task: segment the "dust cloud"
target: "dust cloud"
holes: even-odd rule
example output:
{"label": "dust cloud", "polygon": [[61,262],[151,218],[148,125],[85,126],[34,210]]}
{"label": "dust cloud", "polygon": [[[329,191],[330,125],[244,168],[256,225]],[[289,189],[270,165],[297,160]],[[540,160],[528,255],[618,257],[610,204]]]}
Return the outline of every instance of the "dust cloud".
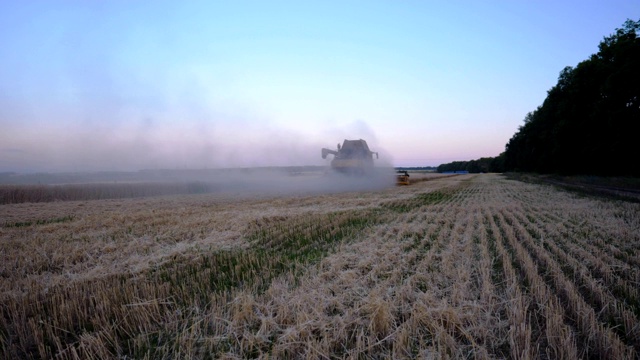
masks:
{"label": "dust cloud", "polygon": [[[0,186],[7,185],[18,186],[25,185],[39,193],[48,194],[47,189],[56,194],[62,194],[60,199],[54,198],[43,201],[66,200],[84,200],[181,194],[196,194],[215,193],[235,198],[284,196],[293,195],[315,195],[319,194],[378,190],[394,186],[395,182],[395,175],[392,168],[377,167],[363,174],[349,175],[337,172],[326,166],[294,166],[290,167],[271,167],[189,170],[148,170],[133,172],[42,173],[28,174],[0,173]],[[68,194],[88,194],[87,197],[70,197]],[[105,197],[104,193],[111,194]]]}
{"label": "dust cloud", "polygon": [[[351,191],[372,190],[393,186],[395,181],[391,157],[380,145],[375,134],[364,121],[357,121],[341,127],[328,128],[316,135],[304,134],[264,122],[251,122],[238,118],[221,122],[193,121],[179,125],[147,118],[136,123],[108,126],[89,122],[70,124],[65,127],[24,127],[7,137],[12,140],[0,149],[6,164],[14,165],[0,171],[0,184],[114,184],[133,183],[141,185],[146,183],[183,184],[182,189],[189,193],[226,193],[251,196],[257,195],[308,194]],[[333,170],[330,166],[332,155],[325,159],[320,158],[322,147],[334,149],[346,139],[365,139],[372,151],[379,153],[378,159],[374,158],[375,167],[365,174],[348,176]]]}

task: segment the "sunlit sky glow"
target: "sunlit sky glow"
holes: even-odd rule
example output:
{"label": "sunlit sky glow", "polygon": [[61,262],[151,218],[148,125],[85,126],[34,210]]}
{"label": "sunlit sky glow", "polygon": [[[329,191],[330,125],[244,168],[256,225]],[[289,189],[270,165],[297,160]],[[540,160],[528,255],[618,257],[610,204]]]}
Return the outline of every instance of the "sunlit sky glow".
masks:
{"label": "sunlit sky glow", "polygon": [[291,1],[229,2],[199,1],[51,1],[0,1],[0,172],[75,171],[201,168],[324,164],[319,150],[347,139],[364,138],[374,151],[379,151],[383,162],[397,166],[436,166],[442,163],[498,155],[521,124],[526,114],[539,106],[565,66],[573,66],[597,52],[598,43],[629,19],[640,19],[640,1],[428,1]]}

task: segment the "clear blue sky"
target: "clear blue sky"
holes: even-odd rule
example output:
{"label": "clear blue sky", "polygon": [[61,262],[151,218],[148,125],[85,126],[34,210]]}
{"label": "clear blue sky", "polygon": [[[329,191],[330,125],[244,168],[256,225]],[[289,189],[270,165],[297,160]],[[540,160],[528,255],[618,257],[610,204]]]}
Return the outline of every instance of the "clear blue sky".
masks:
{"label": "clear blue sky", "polygon": [[320,147],[334,147],[345,139],[364,138],[374,151],[380,151],[381,162],[401,166],[432,166],[447,162],[499,155],[526,115],[540,105],[564,66],[574,66],[597,51],[598,43],[629,19],[640,20],[640,0],[534,1],[258,1],[18,1],[0,0],[0,171],[79,171],[323,164]]}

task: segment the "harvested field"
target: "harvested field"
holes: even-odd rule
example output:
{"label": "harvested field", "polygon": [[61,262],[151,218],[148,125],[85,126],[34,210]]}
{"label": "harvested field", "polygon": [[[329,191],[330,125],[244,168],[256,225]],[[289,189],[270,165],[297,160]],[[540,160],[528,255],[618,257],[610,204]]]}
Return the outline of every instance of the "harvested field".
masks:
{"label": "harvested field", "polygon": [[240,198],[222,193],[127,199],[10,204],[0,206],[0,301],[0,358],[259,358],[637,358],[640,351],[640,203],[580,196],[546,185],[523,183],[491,173],[434,178],[403,187],[346,193]]}

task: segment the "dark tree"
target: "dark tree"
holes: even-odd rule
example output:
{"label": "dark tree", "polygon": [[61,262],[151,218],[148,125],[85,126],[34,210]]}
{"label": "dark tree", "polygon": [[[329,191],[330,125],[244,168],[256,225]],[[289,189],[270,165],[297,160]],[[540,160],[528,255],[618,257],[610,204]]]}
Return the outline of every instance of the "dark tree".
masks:
{"label": "dark tree", "polygon": [[627,175],[640,176],[640,162],[634,159],[637,150],[633,143],[637,140],[637,130],[640,126],[640,37],[640,21],[627,20],[623,27],[600,43],[598,53],[574,67],[565,67],[560,73],[557,84],[550,89],[542,105],[526,116],[524,123],[506,145],[503,167],[511,171],[529,171],[545,173],[613,175]]}
{"label": "dark tree", "polygon": [[465,161],[457,161],[450,163],[442,164],[436,168],[438,172],[444,172],[467,171],[470,173],[504,172],[504,152],[497,157],[486,157],[475,160]]}

